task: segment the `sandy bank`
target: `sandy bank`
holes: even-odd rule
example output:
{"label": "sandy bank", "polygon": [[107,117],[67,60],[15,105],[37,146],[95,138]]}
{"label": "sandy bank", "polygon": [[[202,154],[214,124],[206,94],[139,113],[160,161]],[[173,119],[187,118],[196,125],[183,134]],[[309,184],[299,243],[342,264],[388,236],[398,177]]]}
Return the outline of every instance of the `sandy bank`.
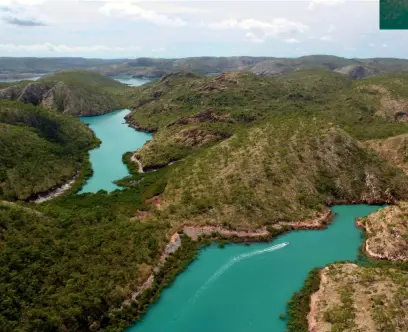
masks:
{"label": "sandy bank", "polygon": [[31,203],[39,204],[57,197],[61,195],[68,190],[71,189],[78,177],[78,173],[76,173],[74,177],[70,180],[62,185],[55,188],[45,193],[41,194],[39,194],[36,198],[29,201]]}

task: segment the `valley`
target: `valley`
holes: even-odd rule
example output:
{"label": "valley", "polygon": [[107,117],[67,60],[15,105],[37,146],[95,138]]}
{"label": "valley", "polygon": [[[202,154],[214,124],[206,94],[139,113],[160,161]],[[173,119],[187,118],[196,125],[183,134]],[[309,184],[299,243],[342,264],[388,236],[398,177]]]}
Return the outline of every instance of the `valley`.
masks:
{"label": "valley", "polygon": [[[0,328],[5,331],[122,331],[135,324],[129,331],[200,331],[207,316],[212,316],[211,329],[245,331],[249,328],[297,331],[343,329],[363,326],[359,318],[368,316],[380,326],[403,332],[407,321],[399,318],[405,312],[404,295],[396,295],[407,282],[405,202],[408,198],[408,178],[405,172],[405,137],[407,133],[408,75],[401,72],[355,80],[336,71],[319,68],[294,71],[271,76],[239,71],[204,77],[196,73],[171,73],[141,86],[129,86],[93,72],[69,71],[43,77],[35,82],[8,83],[0,89],[0,122],[3,127],[1,175],[0,236],[1,293]],[[71,180],[77,171],[78,176],[72,187],[61,195],[40,204],[27,203],[30,198]],[[382,293],[382,282],[393,289],[383,308],[377,299]],[[370,307],[369,314],[356,311],[353,305],[362,301]],[[344,282],[358,277],[358,284],[343,294]],[[362,286],[373,285],[373,295],[362,294]],[[173,251],[169,243],[176,233],[180,241]],[[267,248],[288,241],[288,246],[275,251]],[[321,217],[330,215],[328,207],[336,214],[333,219]],[[211,232],[194,231],[208,228]]]}

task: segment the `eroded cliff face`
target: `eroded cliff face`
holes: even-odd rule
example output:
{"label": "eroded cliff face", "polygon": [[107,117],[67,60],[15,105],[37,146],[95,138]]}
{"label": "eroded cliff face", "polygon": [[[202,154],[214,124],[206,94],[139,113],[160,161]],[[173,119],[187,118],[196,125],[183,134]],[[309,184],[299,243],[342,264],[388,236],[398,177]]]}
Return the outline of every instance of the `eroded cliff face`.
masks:
{"label": "eroded cliff face", "polygon": [[42,100],[41,105],[42,106],[49,109],[55,109],[60,112],[65,113],[65,112],[70,113],[71,108],[69,104],[72,104],[71,97],[71,93],[69,88],[62,82],[58,82],[58,83],[45,93]]}
{"label": "eroded cliff face", "polygon": [[[40,105],[45,108],[55,110],[61,113],[65,113],[78,116],[86,116],[101,115],[125,107],[121,97],[124,90],[125,86],[111,79],[95,74],[68,72],[63,73],[34,82],[20,82],[15,85],[0,89],[0,99],[4,99],[13,100],[35,105]],[[92,75],[97,75],[97,77],[91,76]]]}
{"label": "eroded cliff face", "polygon": [[24,87],[19,95],[17,99],[17,101],[21,101],[25,103],[29,103],[35,105],[39,105],[42,101],[44,97],[45,94],[50,90],[50,86],[49,84],[37,83],[30,83]]}

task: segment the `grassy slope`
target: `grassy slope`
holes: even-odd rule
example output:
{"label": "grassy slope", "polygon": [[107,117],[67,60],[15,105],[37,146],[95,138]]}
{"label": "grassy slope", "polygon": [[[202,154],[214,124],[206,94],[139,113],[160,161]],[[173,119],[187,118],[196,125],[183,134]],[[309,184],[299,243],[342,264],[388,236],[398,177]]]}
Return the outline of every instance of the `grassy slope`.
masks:
{"label": "grassy slope", "polygon": [[[41,106],[50,109],[54,109],[62,113],[67,113],[72,115],[83,116],[98,115],[126,107],[126,104],[124,96],[127,86],[110,78],[95,73],[84,71],[66,71],[57,74],[46,76],[34,82],[27,81],[19,82],[14,85],[9,85],[8,89],[17,88],[18,93],[15,93],[14,99],[36,104],[41,103]],[[3,88],[5,92],[8,88]]]}
{"label": "grassy slope", "polygon": [[282,118],[267,124],[238,132],[233,137],[182,162],[171,174],[163,198],[167,207],[162,213],[178,221],[209,223],[224,223],[234,227],[259,227],[280,220],[298,220],[314,217],[317,211],[320,211],[325,203],[342,200],[385,201],[407,197],[408,182],[404,173],[390,166],[343,131],[316,120]]}
{"label": "grassy slope", "polygon": [[127,105],[122,97],[127,86],[110,78],[94,73],[78,71],[68,71],[45,77],[38,81],[41,83],[53,84],[55,88],[50,92],[53,96],[46,96],[42,103],[45,106],[55,108],[61,112],[83,116],[98,115],[123,108]]}
{"label": "grassy slope", "polygon": [[407,220],[408,210],[408,203],[405,201],[401,201],[397,205],[389,206],[379,211],[359,220],[359,224],[364,228],[367,234],[367,238],[365,244],[365,250],[368,255],[373,255],[374,258],[379,258],[391,260],[403,260],[408,262],[408,224]]}
{"label": "grassy slope", "polygon": [[[144,166],[149,167],[158,166],[183,157],[196,150],[201,144],[189,145],[182,140],[175,141],[173,136],[187,136],[184,132],[190,128],[219,133],[225,138],[242,127],[253,126],[283,114],[294,113],[308,117],[315,116],[338,125],[357,139],[363,140],[389,137],[407,132],[408,124],[396,122],[394,118],[377,116],[376,112],[382,108],[388,110],[392,107],[389,103],[383,107],[381,103],[382,95],[366,87],[373,86],[372,80],[352,81],[339,74],[322,70],[297,72],[273,78],[257,77],[251,74],[241,73],[232,73],[214,77],[205,77],[173,75],[164,78],[159,82],[150,84],[134,90],[135,91],[131,97],[134,110],[127,120],[137,127],[155,131],[159,130],[155,139],[138,152],[138,156]],[[374,78],[374,82],[381,81],[380,85],[388,89],[393,89],[394,81],[401,78],[389,77]],[[403,75],[402,86],[408,86],[407,75]],[[210,109],[212,117],[204,116]]]}
{"label": "grassy slope", "polygon": [[[320,332],[339,331],[365,331],[369,332],[384,331],[391,331],[402,332],[408,329],[408,317],[406,313],[404,302],[408,295],[407,290],[408,276],[406,272],[387,267],[378,268],[372,267],[363,267],[352,264],[333,264],[323,270],[324,275],[321,282],[324,286],[316,294],[315,312],[313,316],[316,320],[315,330]],[[306,331],[304,328],[294,331]]]}
{"label": "grassy slope", "polygon": [[16,102],[1,100],[0,105],[0,136],[1,140],[0,149],[0,196],[9,199],[26,199],[31,196],[48,190],[72,177],[79,166],[84,152],[91,146],[95,139],[91,131],[78,120],[36,107]]}

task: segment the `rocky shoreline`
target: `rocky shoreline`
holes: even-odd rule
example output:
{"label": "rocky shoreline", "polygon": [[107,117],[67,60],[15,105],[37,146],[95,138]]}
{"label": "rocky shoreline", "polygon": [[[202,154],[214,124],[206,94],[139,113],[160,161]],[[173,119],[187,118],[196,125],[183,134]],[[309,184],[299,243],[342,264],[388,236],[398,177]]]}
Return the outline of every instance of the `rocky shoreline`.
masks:
{"label": "rocky shoreline", "polygon": [[318,304],[319,298],[322,293],[324,293],[326,287],[327,281],[327,277],[328,267],[324,267],[326,268],[321,269],[319,273],[320,279],[320,283],[319,290],[311,295],[310,302],[310,310],[308,316],[307,314],[308,327],[308,331],[311,332],[319,332],[317,329],[317,321],[316,317],[318,310]]}
{"label": "rocky shoreline", "polygon": [[126,123],[131,127],[139,131],[145,132],[148,133],[155,133],[157,130],[157,128],[151,127],[144,127],[142,126],[137,122],[131,119],[132,118],[128,115],[126,115],[125,118]]}
{"label": "rocky shoreline", "polygon": [[371,258],[380,260],[397,261],[408,261],[408,241],[404,240],[408,233],[407,228],[408,224],[405,217],[404,211],[408,206],[408,202],[401,202],[396,205],[390,206],[367,217],[357,219],[356,224],[358,227],[365,231],[367,237],[362,246],[362,250]]}
{"label": "rocky shoreline", "polygon": [[[157,265],[144,283],[123,302],[123,305],[129,304],[130,302],[135,300],[146,290],[151,288],[154,281],[155,274],[159,272],[169,255],[173,253],[181,247],[181,238],[180,234],[186,234],[192,241],[197,241],[200,236],[206,235],[217,234],[223,238],[238,238],[242,241],[251,241],[255,240],[268,241],[274,236],[265,227],[260,229],[250,230],[252,229],[233,230],[221,227],[222,226],[201,226],[203,227],[184,225],[181,232],[175,232],[171,237]],[[317,218],[298,222],[281,222],[276,224],[276,231],[285,230],[285,226],[288,231],[293,230],[308,229],[313,230],[326,228],[335,214],[329,209],[327,210],[319,214]]]}
{"label": "rocky shoreline", "polygon": [[[398,230],[388,228],[391,225],[398,224],[398,214],[401,213],[400,204],[405,205],[405,202],[398,203],[393,200],[386,202],[381,201],[379,202],[374,200],[369,203],[365,202],[362,203],[375,205],[382,204],[393,204],[370,215],[364,218],[358,218],[356,221],[356,226],[363,230],[367,236],[360,250],[365,253],[368,257],[376,260],[397,261],[408,261],[407,255],[399,254],[395,254],[395,247],[402,236]],[[319,309],[319,300],[326,291],[328,284],[328,279],[329,265],[320,270],[320,283],[319,290],[311,295],[310,302],[310,310],[307,319],[309,332],[320,332],[317,316]],[[379,247],[375,235],[383,240],[387,236],[381,233],[378,235],[377,233],[382,230],[386,230],[391,238],[386,241],[392,243],[386,248]],[[348,262],[347,266],[356,268],[359,266]],[[374,230],[374,226],[380,229]],[[358,202],[354,204],[359,204],[362,202]],[[368,221],[370,217],[372,220]],[[402,249],[402,251],[408,251]]]}

